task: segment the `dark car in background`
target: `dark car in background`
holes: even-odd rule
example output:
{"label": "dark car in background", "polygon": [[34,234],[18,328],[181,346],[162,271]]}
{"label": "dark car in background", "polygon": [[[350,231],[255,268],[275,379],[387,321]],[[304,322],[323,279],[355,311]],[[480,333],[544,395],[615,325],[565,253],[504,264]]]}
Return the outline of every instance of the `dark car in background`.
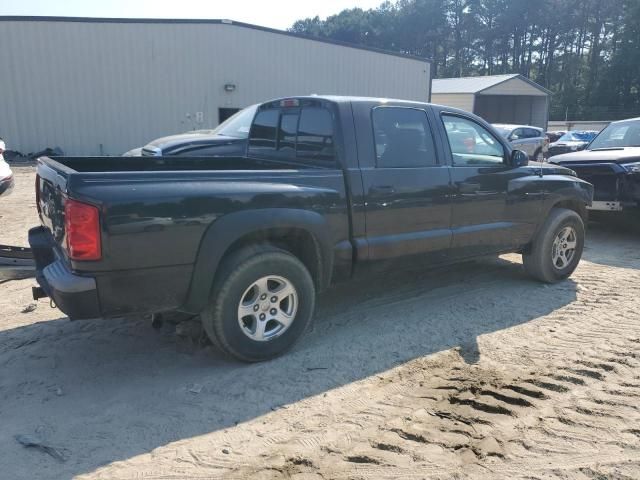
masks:
{"label": "dark car in background", "polygon": [[238,112],[214,129],[208,130],[198,130],[159,138],[150,142],[143,147],[130,150],[122,156],[208,156],[241,154],[245,150],[250,126],[258,105],[252,105]]}
{"label": "dark car in background", "polygon": [[557,141],[550,143],[548,147],[547,158],[566,153],[584,150],[592,140],[596,137],[598,133],[597,131],[586,130],[584,131],[570,131],[561,136]]}
{"label": "dark car in background", "polygon": [[545,134],[547,138],[549,144],[556,142],[564,135],[568,132],[566,131],[555,131],[551,132],[547,131]]}
{"label": "dark car in background", "polygon": [[637,210],[640,205],[640,117],[611,123],[582,151],[554,156],[550,162],[567,167],[575,171],[579,177],[593,184],[595,189],[592,210],[609,211]]}

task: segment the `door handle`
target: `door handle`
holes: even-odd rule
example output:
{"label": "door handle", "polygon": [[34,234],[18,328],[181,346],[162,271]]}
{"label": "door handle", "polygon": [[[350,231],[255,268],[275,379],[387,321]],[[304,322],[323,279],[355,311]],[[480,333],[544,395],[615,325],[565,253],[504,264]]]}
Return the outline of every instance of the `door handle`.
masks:
{"label": "door handle", "polygon": [[387,185],[382,185],[378,186],[371,186],[369,190],[369,194],[372,195],[391,195],[395,193],[395,189],[393,186]]}

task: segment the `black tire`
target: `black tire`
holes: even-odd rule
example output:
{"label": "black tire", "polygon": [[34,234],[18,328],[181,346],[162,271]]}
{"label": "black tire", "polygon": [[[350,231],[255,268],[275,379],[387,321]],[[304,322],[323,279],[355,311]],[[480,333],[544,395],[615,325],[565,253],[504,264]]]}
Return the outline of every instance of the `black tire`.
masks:
{"label": "black tire", "polygon": [[[302,262],[289,252],[270,246],[256,246],[243,249],[223,260],[216,276],[209,303],[201,315],[203,327],[214,345],[224,353],[244,362],[256,362],[268,360],[281,355],[293,346],[310,327],[315,306],[315,287],[311,275]],[[257,341],[245,334],[240,324],[238,307],[247,289],[255,282],[266,276],[278,276],[287,280],[295,288],[297,309],[293,319],[285,331],[271,340]]]}
{"label": "black tire", "polygon": [[[522,254],[524,267],[527,273],[534,278],[545,283],[554,283],[567,278],[574,272],[581,258],[584,246],[585,230],[583,221],[579,214],[572,210],[561,208],[553,208],[535,238],[529,251]],[[553,261],[553,243],[557,236],[566,227],[572,227],[575,233],[576,245],[573,256],[567,265],[563,268],[558,268]]]}

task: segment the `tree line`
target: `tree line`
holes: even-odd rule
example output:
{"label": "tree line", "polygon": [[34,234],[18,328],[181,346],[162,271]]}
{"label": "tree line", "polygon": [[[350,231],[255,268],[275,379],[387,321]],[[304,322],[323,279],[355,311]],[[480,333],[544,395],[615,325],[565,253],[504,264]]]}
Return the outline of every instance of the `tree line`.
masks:
{"label": "tree line", "polygon": [[290,28],[292,32],[374,47],[427,58],[432,62],[433,75],[437,78],[515,73],[524,75],[553,92],[550,115],[553,120],[612,120],[640,115],[640,0],[398,0],[394,3],[388,1],[373,10],[347,9],[323,20],[318,17],[299,20]]}

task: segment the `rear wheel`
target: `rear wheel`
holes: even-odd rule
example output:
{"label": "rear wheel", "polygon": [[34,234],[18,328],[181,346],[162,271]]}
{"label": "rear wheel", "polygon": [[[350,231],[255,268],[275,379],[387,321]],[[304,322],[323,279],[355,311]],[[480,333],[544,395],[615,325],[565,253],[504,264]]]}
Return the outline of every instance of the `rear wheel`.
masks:
{"label": "rear wheel", "polygon": [[311,323],[315,301],[315,287],[310,274],[302,262],[288,252],[269,246],[246,248],[224,260],[215,281],[209,305],[201,315],[203,327],[214,344],[225,353],[243,361],[252,362],[267,360],[279,356],[291,347],[304,333]]}
{"label": "rear wheel", "polygon": [[553,283],[568,278],[576,268],[580,260],[584,246],[585,229],[582,219],[575,211],[562,208],[554,208],[550,213],[535,239],[529,252],[523,254],[523,262],[525,269],[532,277],[547,283]]}

